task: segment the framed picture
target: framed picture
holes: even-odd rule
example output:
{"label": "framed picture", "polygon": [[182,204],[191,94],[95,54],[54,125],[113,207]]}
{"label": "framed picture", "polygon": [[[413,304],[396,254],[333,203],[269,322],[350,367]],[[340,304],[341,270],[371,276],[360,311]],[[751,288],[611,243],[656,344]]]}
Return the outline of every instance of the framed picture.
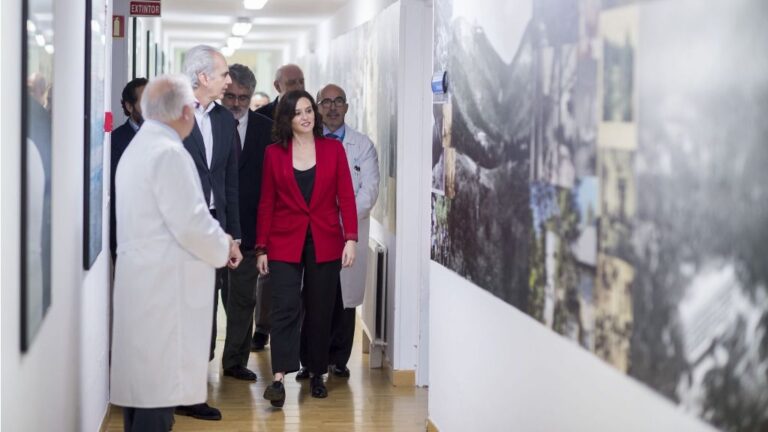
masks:
{"label": "framed picture", "polygon": [[107,36],[106,5],[104,0],[86,0],[85,74],[84,135],[85,139],[84,152],[85,167],[84,178],[84,248],[83,263],[86,270],[91,267],[102,249],[103,197],[103,148],[105,133],[104,127],[105,97],[105,65]]}
{"label": "framed picture", "polygon": [[21,97],[22,116],[21,167],[21,228],[20,232],[21,292],[21,351],[26,351],[31,345],[51,304],[51,180],[52,100],[54,40],[53,29],[53,0],[23,0],[22,5],[22,16],[25,27],[22,42],[22,79],[21,88],[26,88]]}

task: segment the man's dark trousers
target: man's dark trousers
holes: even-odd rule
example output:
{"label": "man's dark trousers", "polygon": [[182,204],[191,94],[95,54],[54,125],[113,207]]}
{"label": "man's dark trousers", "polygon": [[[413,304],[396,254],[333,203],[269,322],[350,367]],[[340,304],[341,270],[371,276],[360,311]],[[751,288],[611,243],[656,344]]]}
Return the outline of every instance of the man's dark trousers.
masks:
{"label": "man's dark trousers", "polygon": [[356,307],[345,308],[343,303],[341,287],[340,281],[337,290],[336,300],[332,324],[330,349],[329,356],[329,363],[334,365],[339,369],[343,369],[346,367],[351,354],[355,331]]}
{"label": "man's dark trousers", "polygon": [[156,408],[137,408],[123,407],[124,429],[125,432],[166,432],[170,431],[173,424],[173,415],[174,407]]}
{"label": "man's dark trousers", "polygon": [[246,367],[250,352],[252,324],[252,316],[256,302],[256,288],[258,277],[255,252],[253,250],[243,251],[243,260],[236,270],[230,270],[230,280],[229,289],[222,292],[222,298],[227,316],[227,323],[226,336],[222,362],[223,368],[227,369],[237,365]]}

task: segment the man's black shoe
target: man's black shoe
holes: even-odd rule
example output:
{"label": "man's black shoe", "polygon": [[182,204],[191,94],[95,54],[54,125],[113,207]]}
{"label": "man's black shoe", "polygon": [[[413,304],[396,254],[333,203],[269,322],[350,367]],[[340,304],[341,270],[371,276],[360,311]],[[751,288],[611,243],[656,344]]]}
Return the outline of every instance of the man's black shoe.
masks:
{"label": "man's black shoe", "polygon": [[260,351],[264,350],[269,338],[267,334],[256,332],[253,336],[251,343],[251,351]]}
{"label": "man's black shoe", "polygon": [[298,381],[305,380],[309,378],[310,374],[308,369],[304,367],[303,367],[297,372],[296,379]]}
{"label": "man's black shoe", "polygon": [[284,404],[285,400],[285,391],[282,381],[273,381],[273,383],[266,388],[263,397],[269,401],[273,407],[281,408]]}
{"label": "man's black shoe", "polygon": [[232,377],[236,379],[247,381],[257,381],[257,375],[252,371],[240,365],[237,365],[232,367],[224,369],[223,375]]}
{"label": "man's black shoe", "polygon": [[324,384],[322,375],[316,375],[312,377],[310,382],[311,396],[315,398],[327,398],[328,394],[327,390]]}
{"label": "man's black shoe", "polygon": [[334,376],[342,378],[349,378],[350,376],[350,370],[346,367],[340,368],[336,366],[332,366],[331,370]]}
{"label": "man's black shoe", "polygon": [[187,406],[177,406],[174,413],[178,415],[190,416],[197,419],[206,420],[221,420],[222,416],[220,411],[216,408],[210,406],[206,403]]}

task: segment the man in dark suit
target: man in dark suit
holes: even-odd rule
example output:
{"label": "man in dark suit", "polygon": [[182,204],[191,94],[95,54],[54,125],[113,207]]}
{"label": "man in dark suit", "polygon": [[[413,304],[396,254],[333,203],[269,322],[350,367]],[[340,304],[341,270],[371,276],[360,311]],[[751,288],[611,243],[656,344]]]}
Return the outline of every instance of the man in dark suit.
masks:
{"label": "man in dark suit", "polygon": [[[217,50],[207,45],[198,45],[187,51],[184,60],[183,71],[190,79],[195,97],[195,124],[191,134],[183,142],[185,147],[192,157],[199,175],[205,200],[214,218],[218,220],[222,228],[240,244],[241,239],[238,188],[238,177],[237,156],[235,152],[236,136],[236,122],[231,112],[214,101],[222,98],[227,87],[231,82],[225,57]],[[221,420],[221,414],[219,410],[204,403],[196,405],[177,408],[176,413],[206,420]],[[209,360],[213,359],[216,336],[216,311],[218,303],[218,290],[225,290],[228,285],[228,269],[217,269],[214,296],[213,325]]]}
{"label": "man in dark suit", "polygon": [[121,97],[121,103],[124,113],[128,118],[124,124],[114,130],[111,134],[111,152],[110,189],[111,193],[110,197],[110,249],[113,263],[116,257],[116,227],[115,208],[116,198],[114,181],[117,165],[123,153],[143,122],[143,118],[140,105],[142,94],[145,87],[148,81],[146,78],[135,78],[124,87]]}
{"label": "man in dark suit", "polygon": [[222,295],[226,309],[227,321],[225,345],[222,360],[224,375],[239,379],[252,381],[256,380],[256,374],[246,368],[251,349],[251,325],[256,307],[258,331],[266,337],[269,333],[269,294],[262,280],[257,291],[258,272],[256,267],[255,246],[255,229],[262,177],[262,168],[265,148],[271,143],[272,121],[265,117],[249,110],[250,100],[255,90],[256,82],[255,76],[249,68],[240,64],[233,64],[229,69],[232,82],[225,91],[222,103],[233,115],[238,122],[235,151],[238,155],[239,175],[239,202],[242,237],[240,248],[247,263],[230,272],[230,285],[226,297]]}
{"label": "man in dark suit", "polygon": [[277,69],[275,80],[273,84],[278,93],[278,97],[272,102],[257,109],[256,113],[263,115],[274,121],[274,114],[281,95],[293,90],[304,90],[304,76],[302,70],[296,64],[286,64]]}

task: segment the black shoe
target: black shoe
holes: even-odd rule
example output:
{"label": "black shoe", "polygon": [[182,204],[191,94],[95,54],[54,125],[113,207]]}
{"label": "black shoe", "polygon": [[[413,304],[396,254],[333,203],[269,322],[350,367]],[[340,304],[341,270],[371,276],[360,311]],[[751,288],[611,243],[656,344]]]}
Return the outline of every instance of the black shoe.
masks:
{"label": "black shoe", "polygon": [[251,343],[251,351],[260,351],[264,350],[269,338],[267,334],[256,332],[253,336]]}
{"label": "black shoe", "polygon": [[312,377],[310,382],[311,396],[315,398],[326,398],[328,395],[327,389],[324,384],[322,375],[316,375]]}
{"label": "black shoe", "polygon": [[350,376],[350,370],[346,367],[340,368],[337,366],[332,366],[331,370],[334,376],[342,378],[349,378]]}
{"label": "black shoe", "polygon": [[310,374],[307,368],[303,367],[297,372],[296,376],[296,380],[299,381],[308,379],[310,376]]}
{"label": "black shoe", "polygon": [[224,369],[223,375],[232,377],[236,379],[247,381],[257,381],[257,375],[252,371],[240,365],[237,365],[232,367]]}
{"label": "black shoe", "polygon": [[220,411],[216,408],[210,406],[206,403],[187,406],[177,406],[174,413],[178,415],[190,416],[197,419],[206,420],[221,420],[222,416]]}
{"label": "black shoe", "polygon": [[279,408],[283,407],[285,400],[285,390],[282,381],[273,381],[273,383],[266,388],[263,397],[268,400],[269,400],[272,406]]}

